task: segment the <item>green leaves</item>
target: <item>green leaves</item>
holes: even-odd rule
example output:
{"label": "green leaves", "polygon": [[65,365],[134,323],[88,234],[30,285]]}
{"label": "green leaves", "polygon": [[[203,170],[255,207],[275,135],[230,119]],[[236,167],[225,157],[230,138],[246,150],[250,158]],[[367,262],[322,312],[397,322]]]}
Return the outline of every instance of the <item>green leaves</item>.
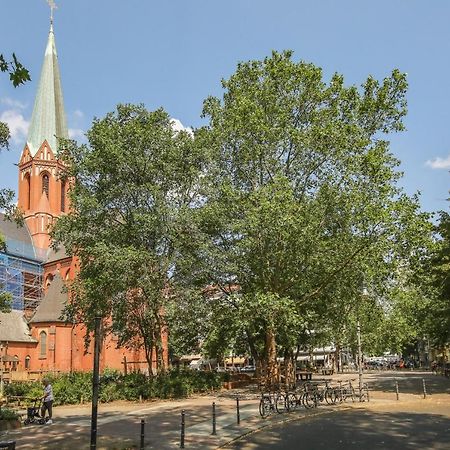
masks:
{"label": "green leaves", "polygon": [[141,105],[120,105],[103,119],[96,119],[88,134],[89,145],[79,146],[67,141],[62,157],[67,165],[67,171],[63,176],[70,180],[75,180],[70,191],[71,212],[59,220],[52,234],[57,243],[62,243],[80,259],[80,270],[76,281],[72,286],[74,301],[67,313],[90,324],[98,311],[105,317],[111,316],[113,321],[109,329],[119,338],[119,344],[135,349],[144,348],[150,364],[154,350],[161,359],[162,334],[165,326],[163,315],[170,279],[173,275],[180,255],[180,232],[188,226],[191,207],[195,208],[199,198],[198,174],[202,167],[202,155],[194,147],[192,138],[187,133],[173,131],[170,116],[161,109],[150,113]]}
{"label": "green leaves", "polygon": [[29,72],[18,60],[14,52],[12,56],[12,61],[7,61],[3,55],[4,54],[0,54],[0,72],[7,72],[14,87],[16,87],[26,82],[31,80]]}

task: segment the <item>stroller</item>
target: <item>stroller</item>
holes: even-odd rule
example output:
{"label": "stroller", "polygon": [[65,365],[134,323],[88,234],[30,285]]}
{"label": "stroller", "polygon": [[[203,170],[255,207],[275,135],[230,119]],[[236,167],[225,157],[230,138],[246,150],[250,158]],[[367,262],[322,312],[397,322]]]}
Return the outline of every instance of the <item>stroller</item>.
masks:
{"label": "stroller", "polygon": [[42,417],[41,417],[40,413],[42,405],[43,400],[41,398],[37,398],[32,400],[32,406],[27,407],[27,417],[24,421],[24,425],[33,424],[40,424],[42,425],[46,423],[46,419]]}

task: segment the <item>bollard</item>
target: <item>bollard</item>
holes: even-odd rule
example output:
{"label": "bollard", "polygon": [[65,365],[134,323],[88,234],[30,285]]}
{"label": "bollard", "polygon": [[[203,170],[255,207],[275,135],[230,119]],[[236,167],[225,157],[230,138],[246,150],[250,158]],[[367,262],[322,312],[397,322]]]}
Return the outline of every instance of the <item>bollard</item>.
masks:
{"label": "bollard", "polygon": [[214,401],[212,404],[212,435],[216,435],[216,406]]}
{"label": "bollard", "polygon": [[181,415],[181,429],[180,444],[180,448],[185,448],[185,410],[182,410]]}
{"label": "bollard", "polygon": [[423,398],[425,399],[427,395],[426,388],[425,379],[422,379],[423,383]]}
{"label": "bollard", "polygon": [[236,397],[236,405],[237,421],[238,426],[240,423],[240,410],[239,401],[239,397]]}
{"label": "bollard", "polygon": [[396,391],[396,399],[398,402],[399,398],[399,393],[398,382],[396,379],[395,383]]}
{"label": "bollard", "polygon": [[143,419],[141,419],[141,433],[140,438],[141,436],[140,445],[140,450],[144,450],[144,446],[145,432],[145,420]]}

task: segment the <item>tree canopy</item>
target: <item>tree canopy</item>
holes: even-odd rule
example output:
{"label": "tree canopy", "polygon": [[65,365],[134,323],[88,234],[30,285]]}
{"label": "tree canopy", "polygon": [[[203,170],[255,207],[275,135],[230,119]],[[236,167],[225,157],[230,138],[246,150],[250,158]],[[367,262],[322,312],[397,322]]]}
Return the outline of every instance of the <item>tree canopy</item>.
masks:
{"label": "tree canopy", "polygon": [[[66,314],[91,326],[94,316],[112,317],[109,330],[119,336],[119,343],[135,348],[144,345],[150,365],[153,349],[161,357],[161,337],[168,323],[172,352],[182,352],[201,348],[204,353],[221,359],[229,350],[249,351],[269,378],[277,377],[276,356],[281,353],[287,361],[294,361],[293,349],[333,342],[340,346],[355,342],[356,321],[361,323],[366,344],[379,349],[380,330],[410,303],[418,302],[419,295],[404,292],[415,266],[425,257],[432,230],[427,215],[420,212],[418,196],[407,196],[399,186],[399,162],[390,152],[388,134],[404,130],[407,84],[405,75],[396,69],[381,82],[369,76],[360,86],[346,86],[340,73],[325,81],[321,69],[311,64],[294,61],[291,52],[274,53],[262,61],[241,62],[232,76],[223,82],[223,99],[211,97],[204,101],[203,116],[209,123],[191,133],[173,131],[168,114],[162,110],[150,112],[141,106],[122,105],[103,119],[96,119],[88,135],[89,144],[80,146],[67,142],[63,155],[70,184],[71,213],[59,219],[53,233],[56,244],[61,243],[79,259],[79,275],[71,287],[72,303]],[[411,337],[411,332],[399,333],[392,347]],[[368,286],[369,296],[361,296],[363,284]]]}

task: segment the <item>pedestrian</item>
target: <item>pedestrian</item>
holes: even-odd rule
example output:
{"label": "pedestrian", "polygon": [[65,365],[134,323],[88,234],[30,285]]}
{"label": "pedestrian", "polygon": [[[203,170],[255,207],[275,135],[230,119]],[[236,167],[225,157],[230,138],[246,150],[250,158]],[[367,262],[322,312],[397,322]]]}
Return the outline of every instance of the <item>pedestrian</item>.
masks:
{"label": "pedestrian", "polygon": [[[42,396],[43,404],[41,410],[41,416],[45,421],[46,424],[52,424],[52,405],[54,400],[52,387],[48,379],[44,379],[42,383],[44,384],[43,393],[43,398]],[[46,411],[48,411],[48,418],[45,418]]]}

